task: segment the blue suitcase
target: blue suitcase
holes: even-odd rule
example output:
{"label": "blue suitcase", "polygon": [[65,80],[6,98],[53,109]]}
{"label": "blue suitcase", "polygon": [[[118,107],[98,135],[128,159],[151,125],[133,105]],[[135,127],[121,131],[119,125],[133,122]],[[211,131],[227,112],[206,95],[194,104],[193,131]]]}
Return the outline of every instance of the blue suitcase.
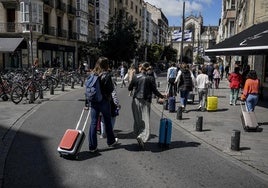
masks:
{"label": "blue suitcase", "polygon": [[169,112],[175,112],[176,110],[176,98],[174,97],[169,97],[168,102],[168,108]]}
{"label": "blue suitcase", "polygon": [[165,118],[161,118],[160,120],[159,137],[159,145],[161,148],[166,147],[168,148],[171,142],[172,127],[172,123],[171,119]]}

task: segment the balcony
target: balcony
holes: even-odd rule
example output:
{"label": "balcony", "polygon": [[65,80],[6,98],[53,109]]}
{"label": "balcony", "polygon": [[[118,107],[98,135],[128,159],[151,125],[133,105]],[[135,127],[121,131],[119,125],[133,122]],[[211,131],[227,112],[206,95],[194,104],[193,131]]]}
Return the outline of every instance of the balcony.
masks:
{"label": "balcony", "polygon": [[52,0],[44,0],[44,4],[50,6],[50,7],[54,7],[54,1]]}
{"label": "balcony", "polygon": [[234,19],[236,16],[236,10],[234,9],[227,9],[224,13],[223,19]]}
{"label": "balcony", "polygon": [[66,11],[66,4],[61,1],[56,1],[56,9],[58,9],[64,12]]}
{"label": "balcony", "polygon": [[94,16],[94,15],[88,15],[88,18],[89,22],[94,24],[95,21]]}
{"label": "balcony", "polygon": [[18,0],[0,0],[0,1],[3,5],[5,9],[12,8],[17,8],[19,4],[17,1]]}
{"label": "balcony", "polygon": [[21,33],[22,31],[22,25],[19,23],[10,22],[8,23],[0,23],[0,33],[12,33],[16,32],[17,33]]}
{"label": "balcony", "polygon": [[75,15],[76,13],[76,8],[71,5],[68,5],[67,8],[67,12],[68,14],[72,14]]}
{"label": "balcony", "polygon": [[94,0],[88,0],[89,5],[93,5],[94,7]]}
{"label": "balcony", "polygon": [[77,40],[78,36],[78,34],[74,32],[70,31],[68,33],[68,39]]}

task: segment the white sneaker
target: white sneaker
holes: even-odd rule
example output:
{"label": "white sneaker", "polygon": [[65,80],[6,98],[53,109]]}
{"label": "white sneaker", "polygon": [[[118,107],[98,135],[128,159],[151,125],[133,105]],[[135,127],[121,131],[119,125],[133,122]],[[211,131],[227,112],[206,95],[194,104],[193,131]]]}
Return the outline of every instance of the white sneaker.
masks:
{"label": "white sneaker", "polygon": [[118,144],[119,139],[117,138],[115,138],[115,142],[112,144],[107,146],[112,147],[113,147]]}

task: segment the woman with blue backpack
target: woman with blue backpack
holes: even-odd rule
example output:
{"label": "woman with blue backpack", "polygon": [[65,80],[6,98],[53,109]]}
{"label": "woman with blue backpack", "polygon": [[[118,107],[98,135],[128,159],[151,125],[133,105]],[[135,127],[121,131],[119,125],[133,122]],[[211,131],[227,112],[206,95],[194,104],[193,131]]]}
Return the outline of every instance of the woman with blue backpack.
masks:
{"label": "woman with blue backpack", "polygon": [[111,105],[110,101],[112,97],[112,93],[114,90],[114,86],[111,75],[108,70],[109,70],[109,62],[108,58],[104,57],[100,57],[96,63],[96,64],[86,83],[86,100],[88,100],[91,112],[91,121],[88,140],[89,140],[89,148],[90,152],[96,152],[98,143],[97,142],[97,128],[98,118],[101,112],[104,122],[106,131],[107,141],[107,145],[110,147],[117,145],[118,141],[118,138],[115,138],[112,125],[111,117]]}

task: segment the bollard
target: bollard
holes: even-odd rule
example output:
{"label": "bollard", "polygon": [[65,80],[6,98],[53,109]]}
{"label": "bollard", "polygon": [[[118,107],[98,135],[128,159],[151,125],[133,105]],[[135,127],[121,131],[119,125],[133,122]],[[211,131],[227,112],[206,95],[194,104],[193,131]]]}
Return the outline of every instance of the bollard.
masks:
{"label": "bollard", "polygon": [[196,127],[196,131],[202,132],[200,131],[202,131],[203,123],[203,116],[197,116]]}
{"label": "bollard", "polygon": [[160,82],[157,82],[157,86],[159,89],[160,86]]}
{"label": "bollard", "polygon": [[32,91],[30,91],[29,96],[29,104],[34,103],[34,101],[35,93]]}
{"label": "bollard", "polygon": [[233,130],[231,138],[231,150],[238,151],[239,151],[240,145],[240,131],[238,130]]}
{"label": "bollard", "polygon": [[61,86],[61,91],[64,91],[65,89],[65,84],[63,82]]}
{"label": "bollard", "polygon": [[50,86],[50,95],[54,95],[54,88],[52,83]]}
{"label": "bollard", "polygon": [[81,87],[83,87],[84,83],[81,79]]}
{"label": "bollard", "polygon": [[183,108],[180,106],[178,106],[177,112],[177,116],[175,117],[179,120],[182,120],[182,113],[183,109],[182,111]]}
{"label": "bollard", "polygon": [[39,91],[39,98],[41,99],[45,98],[43,96],[43,90],[42,87]]}
{"label": "bollard", "polygon": [[71,89],[74,89],[74,86],[75,82],[73,80],[71,83]]}

